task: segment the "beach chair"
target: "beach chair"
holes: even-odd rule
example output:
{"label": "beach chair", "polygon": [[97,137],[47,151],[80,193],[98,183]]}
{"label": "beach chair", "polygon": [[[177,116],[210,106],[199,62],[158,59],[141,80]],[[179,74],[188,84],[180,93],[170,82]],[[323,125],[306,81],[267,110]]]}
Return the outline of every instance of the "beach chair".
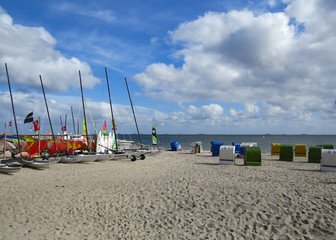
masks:
{"label": "beach chair", "polygon": [[239,157],[244,158],[245,153],[245,149],[246,147],[250,147],[257,146],[257,143],[255,142],[245,142],[241,143],[241,144],[239,148]]}
{"label": "beach chair", "polygon": [[320,146],[311,146],[310,148],[309,146],[308,158],[308,162],[313,163],[320,163],[321,161],[321,151],[322,147]]}
{"label": "beach chair", "polygon": [[320,167],[321,171],[329,171],[336,172],[336,150],[332,149],[322,149],[321,152],[321,163]]}
{"label": "beach chair", "polygon": [[221,164],[225,164],[230,165],[235,163],[235,146],[228,146],[222,145],[221,147],[220,145],[219,156],[219,163]]}
{"label": "beach chair", "polygon": [[306,157],[306,145],[304,144],[295,144],[295,156],[298,157]]}
{"label": "beach chair", "polygon": [[294,146],[290,145],[281,144],[280,149],[279,160],[282,161],[291,161],[292,163],[293,159],[293,147]]}
{"label": "beach chair", "polygon": [[223,144],[224,145],[226,144],[223,142],[212,141],[211,144],[211,148],[212,156],[219,156],[220,148]]}
{"label": "beach chair", "polygon": [[245,147],[244,164],[246,166],[261,166],[261,152],[260,147],[256,146],[251,146],[253,147]]}
{"label": "beach chair", "polygon": [[241,142],[232,142],[232,146],[235,146],[235,153],[238,154],[239,154],[239,150],[240,148]]}
{"label": "beach chair", "polygon": [[196,154],[201,152],[202,150],[202,142],[198,141],[196,142],[192,142],[190,145],[190,151],[191,153],[195,153]]}
{"label": "beach chair", "polygon": [[178,141],[175,141],[171,142],[171,150],[173,151],[177,151],[178,150],[179,142]]}
{"label": "beach chair", "polygon": [[271,146],[271,155],[274,155],[279,156],[280,154],[280,149],[281,143],[272,143]]}

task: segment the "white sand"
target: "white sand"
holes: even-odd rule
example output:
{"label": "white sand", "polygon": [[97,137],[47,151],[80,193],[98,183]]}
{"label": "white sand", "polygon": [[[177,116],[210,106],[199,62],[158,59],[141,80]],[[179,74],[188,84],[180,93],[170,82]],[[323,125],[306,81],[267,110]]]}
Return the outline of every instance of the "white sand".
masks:
{"label": "white sand", "polygon": [[319,171],[320,165],[307,162],[307,158],[295,158],[294,162],[279,162],[277,157],[264,154],[261,168],[218,164],[218,157],[211,157],[210,152],[197,155],[173,152],[164,152],[158,155],[148,157],[143,161],[132,162],[128,160],[97,162],[82,164],[55,164],[50,169],[40,170],[25,168],[14,175],[0,175],[0,239],[336,239],[336,173]]}

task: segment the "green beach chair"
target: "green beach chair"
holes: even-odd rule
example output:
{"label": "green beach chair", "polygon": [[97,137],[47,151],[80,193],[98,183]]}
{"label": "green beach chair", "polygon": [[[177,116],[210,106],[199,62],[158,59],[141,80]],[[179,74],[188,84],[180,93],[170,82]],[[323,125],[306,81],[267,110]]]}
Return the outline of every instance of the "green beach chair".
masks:
{"label": "green beach chair", "polygon": [[279,160],[282,161],[293,161],[293,147],[292,145],[288,145],[282,144],[280,147],[280,151]]}
{"label": "green beach chair", "polygon": [[261,166],[261,154],[260,147],[256,146],[252,146],[254,147],[245,147],[244,152],[245,150],[244,159],[244,165],[247,166]]}
{"label": "green beach chair", "polygon": [[308,162],[313,163],[320,163],[321,161],[321,151],[322,147],[318,146],[311,146],[310,148],[309,146],[308,158]]}

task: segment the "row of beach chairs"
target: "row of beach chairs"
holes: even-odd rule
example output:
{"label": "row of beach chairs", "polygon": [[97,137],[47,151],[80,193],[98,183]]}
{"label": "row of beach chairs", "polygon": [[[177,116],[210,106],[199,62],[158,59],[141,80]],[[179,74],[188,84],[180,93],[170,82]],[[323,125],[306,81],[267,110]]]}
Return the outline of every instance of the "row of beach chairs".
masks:
{"label": "row of beach chairs", "polygon": [[[308,162],[313,163],[320,163],[321,171],[336,171],[336,151],[332,144],[323,144],[325,145],[310,146],[308,152]],[[300,157],[307,157],[307,149],[305,144],[298,144],[292,145],[276,143],[272,143],[272,147],[271,154],[274,155],[278,155],[280,161],[293,161],[293,156]]]}
{"label": "row of beach chairs", "polygon": [[[261,151],[256,142],[233,142],[232,145],[227,145],[223,142],[212,141],[211,144],[211,148],[212,156],[219,156],[219,164],[235,164],[235,159],[244,159],[244,166],[261,166]],[[308,162],[313,163],[319,163],[321,167],[321,171],[336,171],[336,150],[332,144],[323,144],[325,145],[310,146],[308,152]],[[293,145],[277,143],[272,143],[271,155],[279,156],[279,161],[293,161],[294,157],[307,157],[307,148],[305,144],[297,144]],[[202,149],[202,142],[192,142],[190,146],[190,153],[200,153]],[[178,141],[173,141],[171,145],[173,151],[178,151],[181,147]]]}

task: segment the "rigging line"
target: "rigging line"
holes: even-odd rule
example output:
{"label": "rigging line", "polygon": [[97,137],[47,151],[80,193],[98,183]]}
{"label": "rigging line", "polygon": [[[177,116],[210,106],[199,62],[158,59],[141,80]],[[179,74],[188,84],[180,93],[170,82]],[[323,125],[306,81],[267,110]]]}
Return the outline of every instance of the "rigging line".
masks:
{"label": "rigging line", "polygon": [[95,123],[94,122],[88,107],[87,103],[85,102],[86,109],[87,109],[89,114],[94,127],[96,135],[98,135]]}

